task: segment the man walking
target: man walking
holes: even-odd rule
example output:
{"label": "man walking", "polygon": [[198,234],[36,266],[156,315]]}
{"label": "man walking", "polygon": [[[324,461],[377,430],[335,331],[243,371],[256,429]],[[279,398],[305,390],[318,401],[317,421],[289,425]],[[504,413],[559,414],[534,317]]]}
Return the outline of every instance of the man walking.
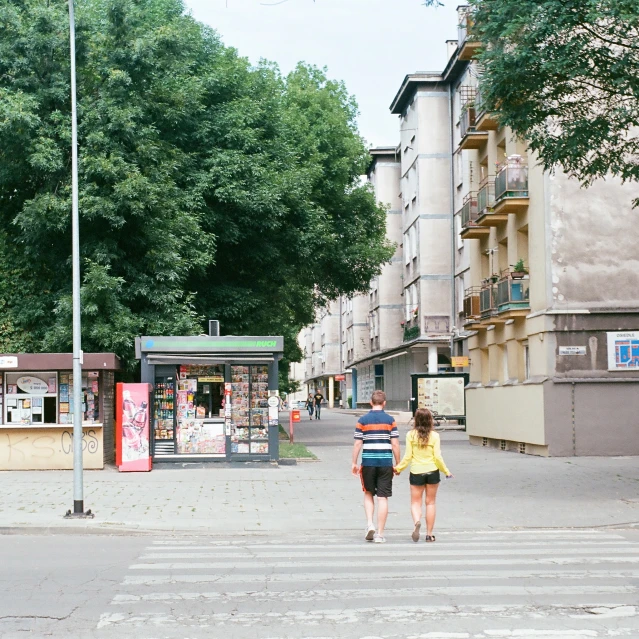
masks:
{"label": "man walking", "polygon": [[313,398],[314,402],[315,414],[315,419],[321,419],[321,404],[324,399],[323,395],[322,395],[318,389]]}
{"label": "man walking", "polygon": [[[385,543],[384,530],[388,513],[388,499],[392,494],[393,466],[398,464],[400,459],[399,433],[393,418],[385,412],[386,398],[384,391],[377,390],[372,393],[371,400],[372,410],[359,418],[355,431],[352,464],[352,475],[360,476],[364,495],[364,506],[367,519],[366,541],[372,541],[376,543]],[[375,506],[374,499],[377,495],[377,531],[373,522]],[[357,464],[361,450],[361,469]]]}

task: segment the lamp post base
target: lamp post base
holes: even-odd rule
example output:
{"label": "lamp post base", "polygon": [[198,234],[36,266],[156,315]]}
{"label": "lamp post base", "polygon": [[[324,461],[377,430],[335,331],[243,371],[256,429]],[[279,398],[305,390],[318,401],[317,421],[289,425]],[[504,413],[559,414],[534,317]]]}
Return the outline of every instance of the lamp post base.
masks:
{"label": "lamp post base", "polygon": [[75,500],[74,503],[74,511],[68,510],[64,516],[65,519],[93,519],[95,516],[90,509],[84,512],[84,508],[83,501],[79,501]]}

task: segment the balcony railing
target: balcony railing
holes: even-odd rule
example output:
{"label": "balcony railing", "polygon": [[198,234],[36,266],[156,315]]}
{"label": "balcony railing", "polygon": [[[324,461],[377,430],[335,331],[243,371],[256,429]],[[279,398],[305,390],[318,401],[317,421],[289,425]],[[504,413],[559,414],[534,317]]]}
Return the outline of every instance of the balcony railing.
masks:
{"label": "balcony railing", "polygon": [[492,316],[496,311],[496,305],[495,301],[496,293],[496,284],[491,283],[481,287],[480,294],[480,317],[483,319]]}
{"label": "balcony railing", "polygon": [[466,105],[461,113],[460,120],[460,132],[461,138],[463,138],[470,133],[475,131],[476,116],[475,111],[475,107],[472,105]]}
{"label": "balcony railing", "polygon": [[412,340],[417,338],[420,334],[420,326],[413,326],[404,328],[404,332],[403,339],[404,342]]}
{"label": "balcony railing", "polygon": [[522,278],[513,279],[509,272],[501,278],[497,285],[497,292],[496,299],[497,309],[499,313],[520,308],[526,309],[530,307],[529,296],[529,280],[527,275]]}
{"label": "balcony railing", "polygon": [[509,159],[507,162],[499,171],[495,179],[495,202],[499,201],[505,198],[526,198],[529,196],[528,187],[528,167],[522,163],[520,159]]}
{"label": "balcony railing", "polygon": [[462,227],[466,227],[475,225],[478,217],[478,201],[475,193],[469,193],[464,197],[461,212]]}
{"label": "balcony railing", "polygon": [[472,28],[474,23],[472,11],[469,6],[463,6],[458,8],[458,47],[461,49],[470,35],[472,34]]}
{"label": "balcony railing", "polygon": [[479,318],[481,313],[480,308],[480,299],[481,287],[471,287],[467,289],[466,288],[463,303],[463,313],[465,321],[467,322],[475,320]]}
{"label": "balcony railing", "polygon": [[478,215],[483,215],[491,211],[494,204],[495,198],[495,186],[494,177],[486,177],[480,184],[480,187],[477,196]]}

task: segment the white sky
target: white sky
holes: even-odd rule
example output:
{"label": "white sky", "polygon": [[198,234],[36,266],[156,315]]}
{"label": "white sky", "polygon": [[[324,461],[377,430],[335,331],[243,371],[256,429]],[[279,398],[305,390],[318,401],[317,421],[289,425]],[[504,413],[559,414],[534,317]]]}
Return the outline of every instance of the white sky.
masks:
{"label": "white sky", "polygon": [[462,1],[442,0],[445,6],[436,9],[424,7],[421,0],[262,0],[184,0],[194,17],[216,29],[226,45],[232,46],[254,63],[263,58],[276,62],[285,74],[301,61],[328,68],[328,77],[345,81],[347,88],[357,99],[360,111],[359,128],[367,143],[375,146],[392,145],[398,142],[398,118],[389,114],[389,107],[406,74],[418,71],[442,71],[446,62],[446,39],[455,39],[457,35],[456,7]]}

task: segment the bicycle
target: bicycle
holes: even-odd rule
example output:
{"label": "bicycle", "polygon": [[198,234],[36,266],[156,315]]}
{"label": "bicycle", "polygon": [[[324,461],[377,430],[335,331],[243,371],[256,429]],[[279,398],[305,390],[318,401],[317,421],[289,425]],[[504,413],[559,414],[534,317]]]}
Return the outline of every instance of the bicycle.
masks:
{"label": "bicycle", "polygon": [[432,414],[435,427],[436,428],[441,428],[442,422],[447,423],[447,419],[445,415],[440,415],[437,411],[431,410],[431,414]]}

